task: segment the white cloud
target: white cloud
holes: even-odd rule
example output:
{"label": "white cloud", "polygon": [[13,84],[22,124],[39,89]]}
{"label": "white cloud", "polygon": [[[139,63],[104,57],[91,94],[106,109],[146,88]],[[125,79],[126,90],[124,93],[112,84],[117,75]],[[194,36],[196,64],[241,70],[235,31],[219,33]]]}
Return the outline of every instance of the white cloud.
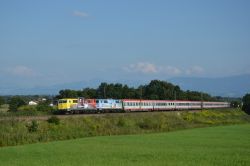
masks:
{"label": "white cloud", "polygon": [[172,66],[161,66],[160,68],[159,66],[159,71],[161,71],[161,72],[166,74],[169,75],[178,75],[182,74],[182,70],[176,67]]}
{"label": "white cloud", "polygon": [[199,75],[203,73],[204,73],[204,69],[202,67],[198,66],[193,66],[187,69],[181,69],[177,67],[168,65],[164,66],[162,66],[147,62],[139,62],[135,64],[131,64],[123,68],[124,71],[129,72],[141,73],[148,74],[160,74],[170,76],[174,76],[195,75]]}
{"label": "white cloud", "polygon": [[12,68],[8,68],[7,67],[6,72],[12,75],[24,77],[32,77],[36,76],[36,72],[32,69],[26,66],[18,65],[20,66],[16,66]]}
{"label": "white cloud", "polygon": [[139,62],[135,64],[131,64],[128,66],[123,68],[125,71],[130,72],[138,72],[146,74],[161,74],[174,75],[178,75],[182,73],[182,72],[179,68],[171,66],[158,66],[154,64],[146,62]]}
{"label": "white cloud", "polygon": [[76,11],[74,11],[73,14],[73,16],[85,18],[89,16],[86,12]]}
{"label": "white cloud", "polygon": [[192,66],[192,67],[186,70],[186,74],[189,75],[193,75],[196,74],[194,75],[201,74],[205,71],[204,70],[202,67],[198,66]]}
{"label": "white cloud", "polygon": [[139,72],[147,74],[155,73],[159,72],[158,71],[155,65],[147,62],[139,62],[136,64],[131,64],[127,67],[124,68],[125,71],[132,72]]}

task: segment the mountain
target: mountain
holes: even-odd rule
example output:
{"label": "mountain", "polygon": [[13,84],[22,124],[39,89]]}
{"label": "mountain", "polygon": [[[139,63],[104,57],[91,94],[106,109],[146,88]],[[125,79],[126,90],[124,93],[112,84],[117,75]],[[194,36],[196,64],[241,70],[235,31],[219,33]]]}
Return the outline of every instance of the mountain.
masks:
{"label": "mountain", "polygon": [[[167,81],[180,86],[181,89],[186,90],[200,91],[208,93],[214,96],[233,97],[240,97],[246,94],[246,93],[250,93],[250,75],[239,75],[237,76],[224,77],[214,78],[188,77],[178,77],[165,80]],[[58,94],[59,90],[66,89],[70,89],[79,90],[88,87],[95,88],[99,86],[101,82],[116,83],[120,83],[125,84],[136,87],[142,85],[149,84],[150,80],[144,81],[146,80],[121,80],[109,81],[102,79],[92,79],[94,80],[76,82],[60,84],[55,85],[51,86],[40,87],[26,88],[15,88],[15,86],[6,86],[0,85],[0,95],[26,95],[43,94],[54,95]]]}
{"label": "mountain", "polygon": [[237,75],[239,76],[235,76],[216,78],[203,78],[181,77],[169,79],[168,81],[174,84],[175,84],[179,85],[182,89],[187,90],[203,91],[215,96],[234,97],[240,97],[246,94],[246,93],[250,93],[250,75]]}

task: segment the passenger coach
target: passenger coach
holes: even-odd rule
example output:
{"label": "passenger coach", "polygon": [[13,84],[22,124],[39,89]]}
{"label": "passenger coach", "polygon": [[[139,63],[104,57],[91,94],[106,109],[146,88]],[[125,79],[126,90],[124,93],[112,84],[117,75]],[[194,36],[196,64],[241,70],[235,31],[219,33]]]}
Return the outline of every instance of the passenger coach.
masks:
{"label": "passenger coach", "polygon": [[230,103],[226,102],[215,102],[193,101],[171,100],[151,100],[129,99],[92,99],[76,98],[78,99],[72,98],[67,98],[65,99],[60,99],[58,102],[58,110],[63,111],[75,113],[82,112],[120,112],[125,111],[123,112],[148,111],[153,111],[176,110],[185,110],[192,109],[213,108],[225,108],[230,107]]}

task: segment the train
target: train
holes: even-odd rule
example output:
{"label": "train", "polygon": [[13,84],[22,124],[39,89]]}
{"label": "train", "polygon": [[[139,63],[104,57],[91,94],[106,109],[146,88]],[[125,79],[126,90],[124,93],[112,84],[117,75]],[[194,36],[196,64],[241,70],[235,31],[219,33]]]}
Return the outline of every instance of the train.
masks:
{"label": "train", "polygon": [[128,112],[151,111],[164,111],[185,110],[197,110],[205,108],[226,108],[230,107],[230,103],[226,102],[199,101],[195,101],[173,100],[155,100],[133,99],[86,99],[82,97],[77,98],[64,98],[58,100],[58,111],[68,113],[87,113],[94,112],[92,113],[113,112]]}

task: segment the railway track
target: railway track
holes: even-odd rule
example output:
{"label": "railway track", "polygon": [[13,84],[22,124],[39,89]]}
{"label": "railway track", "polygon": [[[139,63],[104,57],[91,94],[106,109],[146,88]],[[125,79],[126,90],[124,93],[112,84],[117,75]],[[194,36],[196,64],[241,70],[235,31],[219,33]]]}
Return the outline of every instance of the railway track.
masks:
{"label": "railway track", "polygon": [[[21,121],[41,120],[46,120],[50,118],[51,116],[55,116],[59,118],[59,119],[74,118],[84,117],[91,116],[98,116],[96,117],[105,116],[110,116],[114,115],[118,116],[132,114],[141,114],[145,113],[150,114],[155,114],[164,112],[165,113],[182,112],[184,111],[156,111],[154,112],[138,112],[120,113],[92,113],[74,114],[56,115],[52,115],[34,116],[12,116],[0,117],[0,121],[16,120]],[[185,110],[185,112],[198,112],[202,110],[200,110]]]}

